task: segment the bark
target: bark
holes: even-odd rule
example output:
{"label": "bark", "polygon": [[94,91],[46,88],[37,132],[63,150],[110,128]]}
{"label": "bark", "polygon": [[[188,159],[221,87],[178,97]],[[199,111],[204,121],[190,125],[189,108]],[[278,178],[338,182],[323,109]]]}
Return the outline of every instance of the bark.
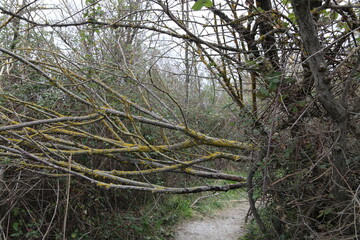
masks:
{"label": "bark", "polygon": [[260,8],[266,12],[257,20],[259,25],[259,31],[261,36],[265,36],[263,41],[262,42],[262,47],[264,51],[264,55],[267,60],[271,63],[271,70],[276,71],[279,67],[279,60],[276,49],[276,42],[275,35],[274,33],[270,33],[273,29],[273,27],[267,14],[268,11],[272,10],[272,5],[270,0],[257,0],[256,3],[257,7]]}
{"label": "bark", "polygon": [[345,184],[346,185],[344,177],[346,170],[345,166],[346,156],[346,135],[348,127],[348,119],[346,107],[338,101],[330,90],[331,88],[329,75],[324,56],[323,48],[320,43],[316,27],[310,11],[311,6],[309,0],[292,0],[291,2],[298,22],[300,34],[302,40],[311,71],[317,90],[317,98],[330,117],[332,118],[338,134],[334,136],[333,159],[335,185],[333,191],[335,198],[339,201],[343,201],[346,195],[343,192]]}
{"label": "bark", "polygon": [[253,179],[254,175],[258,168],[258,164],[265,158],[267,150],[267,146],[264,146],[258,153],[257,159],[253,165],[249,170],[246,183],[248,191],[248,199],[250,207],[250,209],[254,218],[262,233],[266,236],[268,232],[268,231],[257,210],[253,194],[254,192]]}
{"label": "bark", "polygon": [[322,47],[321,47],[316,28],[311,16],[310,9],[309,0],[292,0],[292,5],[294,9],[298,22],[300,33],[307,55],[311,71],[313,75],[317,88],[318,94],[318,98],[322,105],[331,117],[337,122],[342,122],[346,116],[346,109],[338,102],[330,91],[330,81]]}

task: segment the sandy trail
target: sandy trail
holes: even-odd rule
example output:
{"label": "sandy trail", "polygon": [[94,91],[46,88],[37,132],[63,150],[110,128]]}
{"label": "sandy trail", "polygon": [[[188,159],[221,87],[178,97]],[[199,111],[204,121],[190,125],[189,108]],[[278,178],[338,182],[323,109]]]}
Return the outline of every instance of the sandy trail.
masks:
{"label": "sandy trail", "polygon": [[229,207],[223,209],[219,211],[214,215],[210,217],[205,217],[204,219],[194,220],[189,221],[184,223],[178,227],[175,236],[174,240],[237,240],[241,235],[245,233],[244,225],[245,217],[249,208],[248,202],[245,200],[239,203],[233,204]]}

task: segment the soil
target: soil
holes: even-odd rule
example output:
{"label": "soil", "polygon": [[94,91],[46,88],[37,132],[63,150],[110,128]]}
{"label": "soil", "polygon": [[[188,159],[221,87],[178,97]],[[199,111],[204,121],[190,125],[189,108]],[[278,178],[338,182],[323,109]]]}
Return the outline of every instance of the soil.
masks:
{"label": "soil", "polygon": [[241,236],[245,234],[245,218],[249,208],[248,202],[245,200],[235,203],[233,203],[229,206],[222,209],[218,211],[214,214],[210,216],[203,216],[199,219],[189,221],[182,224],[176,229],[175,240],[237,240]]}

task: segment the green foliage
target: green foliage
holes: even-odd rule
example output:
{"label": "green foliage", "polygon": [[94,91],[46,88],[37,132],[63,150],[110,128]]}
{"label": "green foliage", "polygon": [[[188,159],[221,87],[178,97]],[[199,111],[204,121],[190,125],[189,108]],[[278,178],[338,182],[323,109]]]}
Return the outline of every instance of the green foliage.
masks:
{"label": "green foliage", "polygon": [[270,96],[270,91],[266,88],[263,87],[259,88],[259,89],[257,93],[257,96],[262,99],[264,99]]}
{"label": "green foliage", "polygon": [[[208,198],[199,201],[195,206],[191,207],[192,203],[200,196],[207,195],[208,193],[189,195],[156,195],[126,191],[108,190],[101,190],[95,187],[84,187],[83,183],[73,178],[71,182],[70,207],[67,219],[66,237],[70,240],[121,239],[136,239],[163,240],[172,238],[172,230],[178,223],[191,217],[197,212],[205,214],[210,214],[215,210],[223,206],[222,202],[233,199],[238,199],[242,191],[231,191]],[[56,204],[56,196],[52,190],[42,193],[42,198],[33,199],[38,195],[35,190],[22,196],[23,201],[19,201],[18,205],[11,211],[9,235],[14,240],[26,238],[27,239],[41,239],[48,226],[49,221],[53,216]],[[54,224],[47,238],[59,240],[63,239],[62,224]],[[55,222],[63,223],[64,213],[64,202],[59,202]],[[43,180],[42,189],[50,189],[53,183],[51,179]],[[65,199],[65,188],[60,188],[60,199]],[[66,185],[66,178],[61,178],[59,183],[61,187]],[[211,184],[224,184],[222,180],[214,180]],[[46,213],[41,212],[45,209],[40,206],[46,206]],[[27,209],[27,205],[31,205],[33,209]],[[1,213],[8,208],[0,209]],[[39,204],[32,204],[33,200]]]}
{"label": "green foliage", "polygon": [[289,14],[288,17],[293,23],[296,23],[296,18],[294,13],[293,12]]}
{"label": "green foliage", "polygon": [[23,209],[16,207],[12,209],[11,213],[15,219],[17,220],[12,223],[11,227],[12,227],[10,236],[15,239],[21,239],[25,237],[27,239],[36,239],[41,237],[41,235],[38,230],[41,225],[41,221],[40,219],[38,220],[34,219],[30,221],[26,221],[25,218],[27,214],[31,214],[31,210],[27,209]]}
{"label": "green foliage", "polygon": [[283,75],[283,73],[279,71],[276,71],[269,74],[265,77],[265,85],[261,86],[258,90],[257,95],[260,99],[264,99],[269,97],[273,94],[271,93],[276,93],[280,86],[285,85],[289,85],[293,84],[296,80],[292,77],[288,77]]}
{"label": "green foliage", "polygon": [[[258,240],[275,239],[279,239],[277,238],[271,234],[263,234],[256,223],[255,219],[251,219],[249,223],[246,226],[246,230],[247,228],[246,234],[240,237],[239,240]],[[269,208],[262,208],[260,209],[259,210],[259,214],[262,219],[265,223],[266,225],[270,225],[272,221],[272,214]],[[290,238],[286,238],[284,239],[288,239]]]}
{"label": "green foliage", "polygon": [[89,21],[97,22],[97,18],[98,18],[104,14],[104,11],[100,5],[101,4],[96,4],[96,1],[92,0],[87,0],[85,1],[86,5],[90,6],[91,4],[91,7],[85,11],[84,10],[83,17]]}
{"label": "green foliage", "polygon": [[203,6],[204,7],[212,7],[213,5],[213,4],[212,0],[197,0],[195,4],[193,5],[192,9],[196,11],[199,10],[201,10]]}

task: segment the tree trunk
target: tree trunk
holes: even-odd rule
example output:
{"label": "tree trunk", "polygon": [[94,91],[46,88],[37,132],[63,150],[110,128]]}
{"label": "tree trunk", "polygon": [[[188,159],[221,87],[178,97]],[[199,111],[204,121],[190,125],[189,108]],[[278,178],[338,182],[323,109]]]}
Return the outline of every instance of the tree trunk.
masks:
{"label": "tree trunk", "polygon": [[333,190],[334,197],[340,202],[343,201],[346,196],[343,191],[345,186],[345,181],[344,177],[346,172],[345,164],[346,156],[346,135],[348,126],[347,112],[346,107],[341,104],[335,97],[330,90],[331,88],[329,74],[326,64],[323,49],[320,44],[317,30],[310,11],[310,4],[309,0],[293,0],[291,1],[299,27],[300,35],[306,52],[305,56],[307,57],[317,90],[317,97],[321,104],[332,119],[335,126],[337,134],[334,137],[333,147],[332,151],[334,172],[334,180],[335,182]]}

